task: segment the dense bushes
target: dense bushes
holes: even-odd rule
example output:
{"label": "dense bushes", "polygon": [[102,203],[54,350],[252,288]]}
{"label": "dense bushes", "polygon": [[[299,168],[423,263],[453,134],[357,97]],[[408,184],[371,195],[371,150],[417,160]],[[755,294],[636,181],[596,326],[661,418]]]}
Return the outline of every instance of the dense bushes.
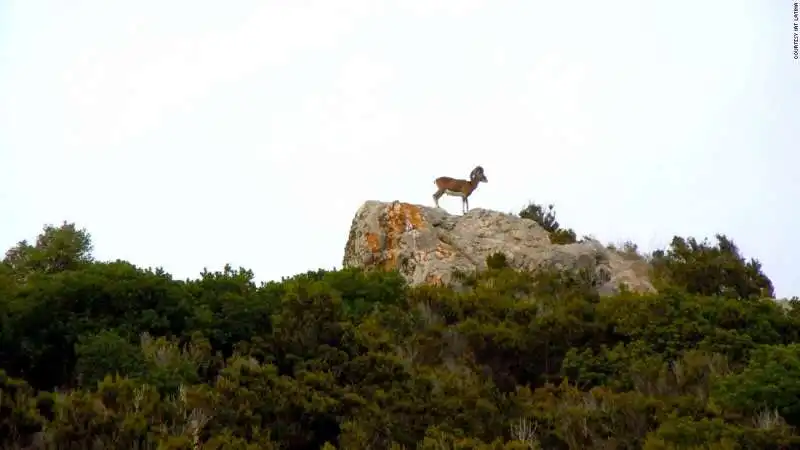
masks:
{"label": "dense bushes", "polygon": [[433,286],[407,287],[398,274],[352,270],[311,272],[257,286],[250,271],[228,267],[192,280],[178,281],[159,270],[142,270],[124,262],[94,262],[88,233],[66,224],[47,228],[35,246],[23,243],[11,250],[0,268],[0,442],[6,448],[152,448],[269,449],[286,448],[557,449],[798,448],[800,434],[800,305],[796,300],[780,303],[771,299],[772,286],[756,261],[745,261],[728,239],[719,239],[717,247],[679,238],[652,259],[661,293],[646,296],[628,292],[602,299],[578,277],[563,273],[524,274],[510,270],[500,256],[489,258],[489,271],[464,278],[465,290]]}
{"label": "dense bushes", "polygon": [[717,245],[712,247],[707,241],[699,242],[693,238],[686,239],[678,237],[673,238],[670,248],[666,251],[660,250],[653,253],[653,261],[655,268],[670,284],[678,286],[693,294],[724,296],[733,298],[770,297],[774,296],[772,282],[761,272],[761,264],[756,260],[745,261],[735,244],[724,235],[716,235]]}

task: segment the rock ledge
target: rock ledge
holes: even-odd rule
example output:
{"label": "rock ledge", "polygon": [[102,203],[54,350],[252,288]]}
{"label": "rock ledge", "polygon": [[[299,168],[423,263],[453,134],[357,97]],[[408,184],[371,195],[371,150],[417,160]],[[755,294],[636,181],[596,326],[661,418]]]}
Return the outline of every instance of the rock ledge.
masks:
{"label": "rock ledge", "polygon": [[606,282],[599,287],[600,294],[611,294],[618,291],[618,285],[622,284],[636,292],[655,292],[647,276],[647,262],[627,260],[619,253],[606,248],[596,240],[564,245],[551,244],[548,232],[534,221],[505,213],[477,208],[462,216],[454,216],[441,209],[396,201],[392,202],[367,201],[358,209],[352,222],[343,260],[343,267],[396,269],[413,285],[428,283],[452,283],[454,271],[486,270],[486,256],[496,252],[504,252],[511,267],[522,270],[531,270],[550,265],[567,270],[584,268],[595,271]]}

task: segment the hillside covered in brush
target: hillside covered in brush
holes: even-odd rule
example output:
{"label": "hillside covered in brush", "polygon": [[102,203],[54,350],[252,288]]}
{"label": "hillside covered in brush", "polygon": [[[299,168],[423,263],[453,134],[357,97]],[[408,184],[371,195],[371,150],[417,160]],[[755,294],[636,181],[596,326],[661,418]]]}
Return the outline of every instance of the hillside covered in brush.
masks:
{"label": "hillside covered in brush", "polygon": [[[0,268],[0,448],[131,449],[649,449],[779,449],[800,447],[800,301],[774,299],[772,284],[756,260],[744,258],[731,240],[721,235],[711,242],[676,236],[667,249],[640,256],[632,245],[618,252],[646,262],[654,290],[644,293],[626,289],[600,296],[592,279],[579,270],[515,270],[502,253],[486,256],[483,270],[460,273],[458,289],[441,283],[412,285],[396,270],[311,271],[280,281],[257,284],[251,270],[228,268],[179,281],[163,271],[139,268],[126,261],[94,261],[89,231],[68,223],[45,227],[34,243],[22,242],[8,250]],[[561,228],[549,211],[532,204],[520,214],[539,222],[555,244],[575,243],[575,232]]]}

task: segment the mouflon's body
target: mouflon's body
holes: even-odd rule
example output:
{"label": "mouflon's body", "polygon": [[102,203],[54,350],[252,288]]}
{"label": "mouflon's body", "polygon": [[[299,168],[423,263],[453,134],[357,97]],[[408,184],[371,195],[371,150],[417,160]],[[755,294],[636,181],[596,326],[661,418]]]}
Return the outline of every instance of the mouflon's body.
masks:
{"label": "mouflon's body", "polygon": [[480,182],[488,182],[483,169],[481,166],[477,166],[470,174],[470,180],[456,179],[451,177],[443,176],[438,178],[434,181],[437,187],[437,191],[432,195],[437,209],[439,206],[438,200],[444,195],[460,197],[462,200],[462,212],[466,213],[469,208],[468,198],[477,187]]}

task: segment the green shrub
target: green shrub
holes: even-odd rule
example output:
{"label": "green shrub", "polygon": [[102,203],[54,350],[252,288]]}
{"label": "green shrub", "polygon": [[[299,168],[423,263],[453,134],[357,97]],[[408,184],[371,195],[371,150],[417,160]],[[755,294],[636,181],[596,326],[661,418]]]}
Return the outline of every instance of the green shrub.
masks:
{"label": "green shrub", "polygon": [[574,230],[561,228],[559,223],[556,219],[554,205],[550,204],[546,210],[540,205],[530,202],[527,206],[520,211],[519,216],[523,218],[534,220],[548,232],[552,243],[557,244],[569,244],[577,242],[577,236]]}

